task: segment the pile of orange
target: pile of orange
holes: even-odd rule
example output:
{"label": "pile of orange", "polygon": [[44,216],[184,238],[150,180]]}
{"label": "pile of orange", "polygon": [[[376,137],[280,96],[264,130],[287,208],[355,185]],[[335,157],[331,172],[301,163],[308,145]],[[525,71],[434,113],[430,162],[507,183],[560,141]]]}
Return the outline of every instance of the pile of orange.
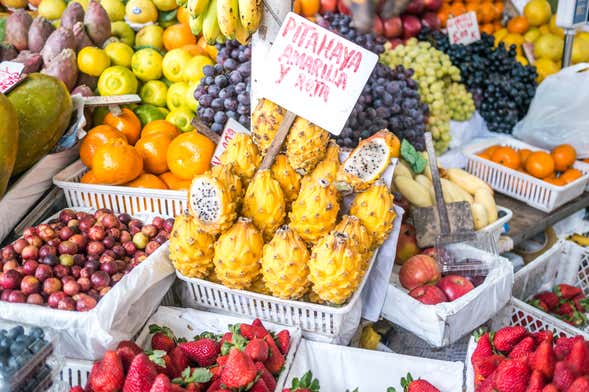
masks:
{"label": "pile of orange", "polygon": [[110,113],[106,115],[103,124],[95,127],[89,131],[82,141],[80,148],[80,159],[90,169],[79,181],[83,183],[110,185],[119,185],[133,187],[180,190],[188,188],[193,177],[204,172],[210,168],[210,162],[216,145],[205,136],[195,131],[180,133],[176,126],[165,120],[152,121],[142,128],[138,117],[130,110],[125,108],[117,115]]}
{"label": "pile of orange", "polygon": [[477,154],[478,156],[500,164],[514,170],[522,172],[557,186],[563,186],[576,180],[582,176],[582,172],[572,167],[576,160],[576,150],[570,144],[564,144],[556,147],[549,153],[544,151],[532,151],[528,149],[523,149],[517,150],[508,146],[494,145]]}
{"label": "pile of orange", "polygon": [[442,27],[446,27],[448,18],[455,17],[471,11],[476,13],[480,31],[490,34],[497,30],[501,29],[501,19],[504,7],[503,1],[499,0],[494,1],[488,0],[445,0],[438,12],[438,16],[441,22]]}

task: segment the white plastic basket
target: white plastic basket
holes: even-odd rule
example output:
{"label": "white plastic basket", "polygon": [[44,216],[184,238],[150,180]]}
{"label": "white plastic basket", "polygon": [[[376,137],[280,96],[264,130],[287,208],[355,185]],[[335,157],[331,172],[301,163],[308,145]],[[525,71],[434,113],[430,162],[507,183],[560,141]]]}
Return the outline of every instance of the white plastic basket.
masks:
{"label": "white plastic basket", "polygon": [[88,170],[80,160],[70,165],[53,177],[54,184],[63,189],[68,207],[74,208],[78,207],[95,208],[108,208],[118,213],[127,213],[132,215],[144,211],[169,216],[176,216],[181,214],[186,207],[187,197],[187,191],[168,190],[89,184],[85,184],[78,182],[84,173]]}
{"label": "white plastic basket", "polygon": [[70,359],[66,359],[63,366],[62,370],[59,375],[60,380],[66,383],[70,388],[76,386],[80,386],[83,388],[86,384],[93,365],[92,361]]}
{"label": "white plastic basket", "polygon": [[494,222],[478,230],[478,232],[486,233],[484,232],[492,233],[496,243],[499,239],[499,238],[504,231],[504,227],[506,223],[507,223],[511,220],[513,216],[513,212],[509,209],[501,206],[496,206],[499,213],[503,212],[505,214],[500,217]]}
{"label": "white plastic basket", "polygon": [[546,151],[515,139],[507,137],[499,137],[485,140],[467,145],[462,150],[467,159],[466,170],[486,182],[494,189],[509,196],[522,201],[533,207],[545,212],[550,212],[582,194],[589,182],[589,166],[578,161],[572,166],[584,173],[582,177],[564,186],[557,186],[538,179],[530,175],[519,172],[478,156],[476,154],[493,145],[509,146],[515,149],[529,149],[533,151]]}

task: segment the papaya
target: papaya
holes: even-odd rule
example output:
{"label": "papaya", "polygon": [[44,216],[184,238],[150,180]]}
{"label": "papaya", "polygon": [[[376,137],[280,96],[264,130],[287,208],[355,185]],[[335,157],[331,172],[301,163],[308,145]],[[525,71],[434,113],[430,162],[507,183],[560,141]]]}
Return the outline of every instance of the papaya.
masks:
{"label": "papaya", "polygon": [[0,122],[0,198],[4,195],[16,161],[17,151],[16,146],[18,142],[19,130],[16,110],[6,96],[0,93],[0,119],[3,119]]}
{"label": "papaya", "polygon": [[27,170],[53,149],[63,135],[69,124],[73,109],[72,100],[65,84],[60,80],[48,75],[37,73],[32,73],[21,83],[8,94],[8,98],[16,110],[19,128],[19,134],[17,156],[12,175],[17,175]]}

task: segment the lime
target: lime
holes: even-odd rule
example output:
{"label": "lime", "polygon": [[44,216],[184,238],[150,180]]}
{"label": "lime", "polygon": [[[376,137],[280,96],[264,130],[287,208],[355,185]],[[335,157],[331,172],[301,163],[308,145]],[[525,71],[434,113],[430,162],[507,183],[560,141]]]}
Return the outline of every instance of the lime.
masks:
{"label": "lime", "polygon": [[125,17],[129,22],[142,24],[143,23],[156,22],[158,17],[158,13],[157,9],[151,0],[129,0],[126,5],[125,12]]}
{"label": "lime", "polygon": [[111,22],[120,21],[124,21],[125,11],[125,6],[121,0],[101,0],[100,3],[107,13]]}
{"label": "lime", "polygon": [[100,76],[104,70],[108,68],[111,62],[109,57],[105,51],[96,47],[84,47],[78,54],[77,58],[78,68],[80,71],[92,76]]}
{"label": "lime", "polygon": [[187,82],[192,81],[199,81],[204,77],[203,70],[204,66],[209,65],[214,65],[214,63],[208,56],[198,55],[192,58],[187,64],[183,71],[183,80]]}
{"label": "lime", "polygon": [[196,112],[198,108],[199,103],[198,102],[195,98],[194,96],[194,92],[198,86],[200,82],[198,81],[194,81],[192,82],[187,82],[187,85],[185,93],[185,106],[189,108],[193,111]]}
{"label": "lime", "polygon": [[143,85],[140,91],[141,98],[144,103],[151,104],[157,106],[165,106],[167,97],[168,89],[167,85],[163,82],[158,80],[150,80]]}
{"label": "lime", "polygon": [[149,46],[158,49],[163,49],[163,28],[158,25],[150,25],[145,27],[144,27],[136,34],[135,39],[135,47]]}
{"label": "lime", "polygon": [[178,82],[173,84],[168,88],[167,97],[166,101],[168,109],[172,111],[176,109],[183,108],[188,108],[185,98],[186,94],[186,90],[188,89],[188,84],[184,82]]}
{"label": "lime", "polygon": [[195,115],[190,109],[184,107],[179,109],[171,110],[165,119],[170,122],[183,132],[188,132],[194,129],[191,124],[192,120]]}
{"label": "lime", "polygon": [[101,96],[121,95],[128,94],[135,94],[137,90],[138,82],[132,71],[125,67],[116,65],[109,67],[100,75],[97,87],[98,91]]}
{"label": "lime", "polygon": [[165,77],[169,80],[173,82],[178,82],[183,80],[183,70],[185,69],[192,57],[186,50],[179,48],[175,48],[165,54],[163,61],[163,73]]}
{"label": "lime", "polygon": [[45,18],[50,20],[59,19],[64,11],[66,7],[66,2],[62,0],[42,0],[38,7],[38,12],[39,16],[45,17]]}
{"label": "lime", "polygon": [[132,57],[132,69],[135,75],[141,80],[146,81],[159,79],[162,74],[162,56],[157,50],[149,48],[138,50]]}
{"label": "lime", "polygon": [[105,52],[110,59],[112,65],[118,65],[130,68],[131,64],[132,57],[134,53],[132,48],[128,45],[124,43],[120,42],[110,42],[104,49]]}

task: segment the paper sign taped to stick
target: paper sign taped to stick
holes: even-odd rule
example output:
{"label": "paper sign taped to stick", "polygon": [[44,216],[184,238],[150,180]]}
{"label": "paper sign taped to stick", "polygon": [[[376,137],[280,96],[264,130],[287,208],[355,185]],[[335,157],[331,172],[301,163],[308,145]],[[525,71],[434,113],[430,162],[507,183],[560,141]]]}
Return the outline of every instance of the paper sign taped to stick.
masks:
{"label": "paper sign taped to stick", "polygon": [[241,133],[250,134],[249,130],[237,121],[231,118],[229,118],[225,125],[223,132],[214,152],[213,156],[211,159],[211,165],[216,166],[220,164],[220,157],[227,147],[228,143],[234,138],[237,133]]}
{"label": "paper sign taped to stick", "polygon": [[264,97],[334,134],[339,135],[346,122],[378,60],[377,55],[291,12],[286,17],[270,51],[269,56],[266,61],[266,80],[262,88]]}
{"label": "paper sign taped to stick", "polygon": [[5,94],[9,91],[15,86],[23,79],[22,72],[24,68],[24,64],[16,62],[6,61],[0,63],[0,93]]}
{"label": "paper sign taped to stick", "polygon": [[480,40],[480,33],[475,11],[471,11],[453,18],[449,18],[447,22],[447,28],[449,40],[451,44],[463,44],[467,45]]}

